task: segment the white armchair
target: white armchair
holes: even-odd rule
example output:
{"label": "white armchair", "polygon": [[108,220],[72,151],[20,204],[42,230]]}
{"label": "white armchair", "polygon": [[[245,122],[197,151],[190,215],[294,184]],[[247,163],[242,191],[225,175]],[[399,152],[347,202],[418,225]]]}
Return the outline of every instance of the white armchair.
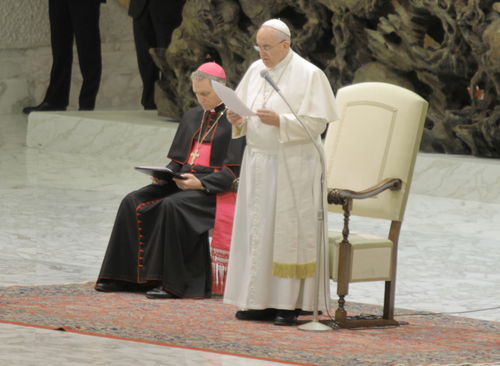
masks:
{"label": "white armchair", "polygon": [[[325,140],[326,179],[327,183],[329,210],[344,214],[344,224],[341,231],[329,230],[330,277],[337,282],[338,307],[334,316],[339,326],[349,328],[394,325],[399,324],[394,318],[394,307],[398,241],[405,210],[417,153],[419,149],[428,103],[412,91],[391,84],[376,82],[366,82],[343,87],[336,93],[342,120],[330,124]],[[382,316],[369,319],[347,316],[345,301],[349,288],[349,282],[385,281],[384,308]],[[382,219],[391,221],[390,229],[386,237],[377,237],[366,233],[350,233],[349,224],[350,216],[361,216]]]}

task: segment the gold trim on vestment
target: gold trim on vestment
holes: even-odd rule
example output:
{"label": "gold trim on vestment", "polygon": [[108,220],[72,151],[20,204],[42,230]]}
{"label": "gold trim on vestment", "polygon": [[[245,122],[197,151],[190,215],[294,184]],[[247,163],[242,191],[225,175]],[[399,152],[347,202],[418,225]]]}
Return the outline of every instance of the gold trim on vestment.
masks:
{"label": "gold trim on vestment", "polygon": [[288,263],[281,263],[273,262],[272,268],[272,272],[273,276],[285,278],[293,278],[302,279],[314,276],[316,271],[316,262],[312,262],[304,264]]}

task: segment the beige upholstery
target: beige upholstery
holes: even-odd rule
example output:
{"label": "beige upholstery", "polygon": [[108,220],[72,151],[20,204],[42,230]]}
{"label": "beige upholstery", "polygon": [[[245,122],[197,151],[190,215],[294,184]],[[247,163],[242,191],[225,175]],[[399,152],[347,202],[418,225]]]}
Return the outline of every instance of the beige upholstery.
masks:
{"label": "beige upholstery", "polygon": [[[403,180],[403,189],[398,192],[385,192],[374,198],[354,202],[352,213],[356,215],[382,218],[399,221],[403,217],[414,165],[420,142],[427,106],[427,102],[412,91],[390,84],[373,82],[356,84],[342,88],[338,91],[337,100],[342,116],[341,123],[329,124],[328,137],[325,142],[327,173],[327,186],[333,188],[347,188],[353,190],[361,190],[372,186],[387,177],[398,177]],[[336,211],[341,212],[341,208],[331,207]]]}
{"label": "beige upholstery", "polygon": [[[352,245],[352,254],[350,264],[352,269],[349,278],[349,282],[382,281],[389,281],[391,278],[391,261],[393,245],[391,240],[364,233],[350,233],[349,237],[349,241]],[[343,238],[340,231],[329,230],[329,255],[330,275],[331,279],[336,280],[338,279],[339,246]]]}
{"label": "beige upholstery", "polygon": [[[343,305],[349,282],[386,280],[386,299],[384,313],[384,318],[392,318],[399,232],[404,215],[416,157],[420,144],[428,103],[412,91],[391,84],[375,82],[368,82],[342,87],[337,94],[337,100],[341,114],[341,120],[330,124],[325,141],[326,183],[329,191],[336,189],[329,196],[329,210],[344,214],[344,227],[339,227],[337,232],[330,230],[329,239],[331,278],[335,280],[341,279],[343,283],[338,283],[339,302],[342,306],[340,313],[345,314]],[[351,215],[377,218],[391,221],[391,229],[386,238],[378,238],[368,234],[349,234],[349,220]],[[381,187],[387,180],[393,183],[390,189],[369,190],[377,186]],[[333,206],[331,197],[333,193],[342,199]],[[345,252],[339,257],[339,250],[344,240]],[[341,235],[342,230],[349,235],[345,239]]]}

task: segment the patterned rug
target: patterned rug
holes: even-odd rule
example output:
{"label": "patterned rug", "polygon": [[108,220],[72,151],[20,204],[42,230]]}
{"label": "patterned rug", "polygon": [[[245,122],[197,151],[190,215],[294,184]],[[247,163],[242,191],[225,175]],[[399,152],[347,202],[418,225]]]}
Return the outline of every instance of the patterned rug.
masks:
{"label": "patterned rug", "polygon": [[[149,300],[141,293],[100,293],[93,290],[92,284],[21,287],[17,286],[0,288],[0,322],[41,327],[177,347],[184,347],[201,350],[303,365],[433,365],[459,365],[500,364],[500,323],[441,315],[417,315],[409,311],[400,310],[397,319],[408,324],[397,327],[380,329],[342,330],[337,329],[326,332],[306,332],[293,327],[280,327],[264,322],[253,322],[239,321],[234,318],[235,307],[223,304],[221,299],[183,300]],[[379,307],[357,304],[349,304],[349,310],[366,313],[380,313]]]}

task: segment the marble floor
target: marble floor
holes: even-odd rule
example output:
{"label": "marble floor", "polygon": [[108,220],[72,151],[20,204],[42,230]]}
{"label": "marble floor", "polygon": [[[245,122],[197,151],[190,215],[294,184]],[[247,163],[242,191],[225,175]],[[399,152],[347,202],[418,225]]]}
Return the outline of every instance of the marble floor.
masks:
{"label": "marble floor", "polygon": [[[51,151],[26,146],[27,118],[21,115],[3,114],[0,118],[0,286],[43,284],[79,283],[95,280],[103,256],[118,203],[124,194],[147,183],[147,178],[130,169],[135,162],[120,157]],[[500,163],[496,160],[477,159],[469,157],[436,157],[422,153],[418,158],[413,187],[400,240],[396,307],[403,309],[451,313],[461,316],[500,322]],[[277,363],[205,352],[173,348],[4,324],[0,324],[0,365],[7,365],[143,365],[272,365]],[[349,300],[380,305],[382,297],[382,283],[352,285]],[[379,223],[357,218],[354,229],[380,232],[385,228]],[[330,215],[329,222],[331,227],[340,225],[340,216]]]}

